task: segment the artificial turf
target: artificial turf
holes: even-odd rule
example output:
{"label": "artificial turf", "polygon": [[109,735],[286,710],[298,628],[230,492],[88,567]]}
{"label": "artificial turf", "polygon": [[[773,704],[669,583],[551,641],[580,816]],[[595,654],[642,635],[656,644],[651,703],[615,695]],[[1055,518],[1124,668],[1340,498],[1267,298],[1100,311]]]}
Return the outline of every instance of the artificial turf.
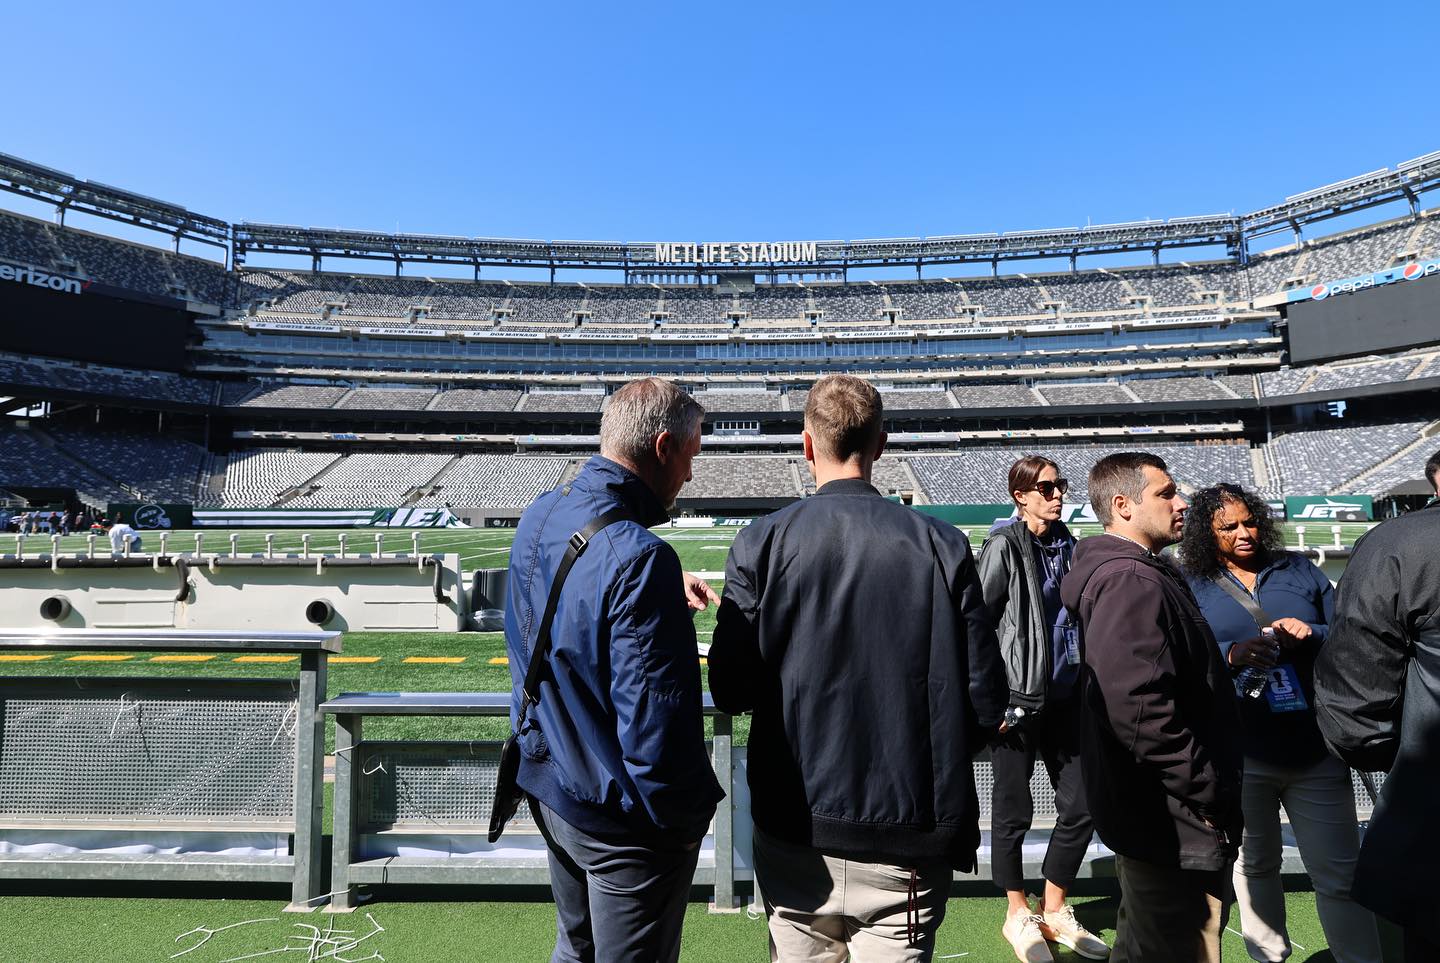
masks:
{"label": "artificial turf", "polygon": [[[284,914],[281,900],[246,898],[131,898],[127,896],[72,895],[68,897],[7,895],[0,899],[0,958],[17,963],[160,961],[199,944],[204,934],[175,939],[199,926],[216,928],[250,920],[265,920],[218,933],[203,945],[179,958],[191,963],[216,963],[287,946],[300,947],[307,927],[353,930],[357,936],[373,931],[367,912],[383,930],[343,956],[354,961],[375,952],[391,963],[450,961],[540,961],[548,959],[554,941],[554,910],[540,891],[533,902],[470,901],[475,897],[451,889],[442,894],[402,892],[369,903],[352,915]],[[687,909],[681,959],[698,963],[725,963],[768,960],[764,921],[746,913],[712,914],[698,901]],[[1005,903],[996,895],[951,898],[937,941],[936,958],[1001,963],[1015,958],[999,933]],[[1310,893],[1293,892],[1286,896],[1288,922],[1295,951],[1292,961],[1332,961]],[[1103,894],[1076,897],[1077,915],[1090,929],[1113,940],[1116,897]],[[1227,959],[1246,959],[1234,908],[1223,945]],[[1386,932],[1386,961],[1402,959],[1391,934]],[[295,950],[257,959],[309,959]],[[1057,961],[1080,959],[1063,948],[1054,947]]]}
{"label": "artificial turf", "polygon": [[[176,943],[175,937],[198,926],[218,927],[253,919],[274,919],[225,931],[181,958],[192,963],[214,963],[303,943],[288,938],[306,932],[298,923],[325,928],[333,918],[319,913],[300,916],[279,913],[284,900],[257,898],[239,889],[234,899],[213,887],[186,891],[197,898],[137,897],[134,885],[46,890],[31,880],[0,885],[0,961],[160,961],[199,942],[198,935]],[[390,889],[366,908],[385,929],[346,957],[358,960],[375,951],[388,961],[544,960],[553,944],[554,911],[541,892],[535,902],[468,901],[479,893]],[[511,682],[499,633],[352,633],[345,636],[343,656],[330,665],[327,691],[508,691]],[[40,662],[0,662],[0,674],[14,676],[62,675],[204,677],[272,677],[291,674],[293,667],[236,663],[226,654],[206,662],[151,662],[156,653],[135,653],[127,662],[73,662],[71,653],[60,653]],[[682,959],[698,961],[766,960],[764,924],[742,913],[711,915],[698,903],[689,908]],[[1004,961],[1015,958],[998,933],[1003,904],[998,898],[970,896],[953,899],[937,946],[937,958]],[[374,739],[500,739],[508,729],[506,719],[374,718],[366,721],[366,737]],[[423,533],[421,550],[456,552],[466,567],[503,567],[513,532],[449,531]],[[719,573],[735,530],[664,530],[687,570]],[[1329,960],[1311,893],[1287,894],[1296,960]],[[1114,933],[1114,898],[1103,893],[1105,882],[1095,882],[1101,895],[1077,900],[1083,921],[1108,937]],[[364,913],[334,917],[334,927],[369,932]],[[714,608],[695,616],[698,639],[707,643],[714,626]],[[263,535],[243,532],[235,541],[239,552],[263,551]],[[349,551],[374,550],[373,533],[351,533]],[[314,535],[311,551],[337,550],[336,532]],[[276,551],[300,550],[299,533],[285,533],[273,543]],[[229,549],[226,533],[205,533],[205,550]],[[193,547],[193,535],[179,532],[169,539],[171,551]],[[1245,959],[1238,933],[1227,936],[1226,955]],[[391,552],[409,545],[408,536],[388,533],[385,548]],[[748,719],[735,719],[736,744],[745,744]],[[61,545],[66,552],[84,548],[85,539],[73,535]],[[1351,542],[1364,526],[1346,526],[1341,539]],[[325,832],[329,833],[331,787],[327,784]],[[406,662],[410,659],[463,658],[463,662]],[[295,959],[298,951],[255,958]],[[327,726],[327,752],[333,745],[333,726]],[[1399,950],[1391,948],[1386,959],[1400,960]],[[1077,958],[1058,949],[1057,960]],[[32,539],[27,554],[42,549]]]}

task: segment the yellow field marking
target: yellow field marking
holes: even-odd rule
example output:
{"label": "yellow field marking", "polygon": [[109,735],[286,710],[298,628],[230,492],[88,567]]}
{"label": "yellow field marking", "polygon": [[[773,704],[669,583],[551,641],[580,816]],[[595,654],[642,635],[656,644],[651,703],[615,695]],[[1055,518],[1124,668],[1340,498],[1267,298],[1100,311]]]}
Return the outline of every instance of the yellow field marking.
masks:
{"label": "yellow field marking", "polygon": [[708,658],[704,657],[699,657],[699,665],[708,665]]}
{"label": "yellow field marking", "polygon": [[407,663],[430,664],[458,664],[466,661],[466,657],[407,657],[401,661]]}
{"label": "yellow field marking", "polygon": [[51,654],[5,654],[0,656],[0,661],[9,662],[34,662],[47,660],[53,657]]}
{"label": "yellow field marking", "polygon": [[286,663],[295,661],[300,657],[296,655],[250,655],[236,657],[232,661],[238,663]]}
{"label": "yellow field marking", "polygon": [[202,662],[212,660],[217,657],[212,654],[178,654],[176,655],[162,655],[150,657],[149,661],[154,662]]}
{"label": "yellow field marking", "polygon": [[508,665],[509,661],[508,657],[496,657],[488,660],[488,664],[493,665]]}
{"label": "yellow field marking", "polygon": [[361,663],[366,664],[380,662],[382,657],[374,656],[332,656],[327,660],[331,664],[354,664]]}
{"label": "yellow field marking", "polygon": [[65,661],[115,662],[126,661],[134,658],[134,655],[120,654],[90,654],[88,655],[79,655],[68,657]]}

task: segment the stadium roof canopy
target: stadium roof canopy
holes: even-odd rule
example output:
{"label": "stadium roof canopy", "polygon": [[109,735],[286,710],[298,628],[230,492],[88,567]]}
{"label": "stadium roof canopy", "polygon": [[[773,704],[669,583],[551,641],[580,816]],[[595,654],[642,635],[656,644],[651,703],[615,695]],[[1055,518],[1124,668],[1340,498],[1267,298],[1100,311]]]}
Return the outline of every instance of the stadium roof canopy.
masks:
{"label": "stadium roof canopy", "polygon": [[[1224,244],[1230,257],[1245,258],[1248,240],[1288,229],[1300,236],[1306,224],[1402,199],[1418,211],[1420,195],[1440,186],[1440,150],[1397,164],[1288,197],[1282,203],[1243,215],[1222,214],[1029,231],[925,237],[726,245],[693,243],[541,240],[387,233],[241,222],[234,224],[188,211],[184,207],[77,177],[0,153],[0,189],[55,204],[61,218],[72,209],[161,231],[179,241],[186,238],[231,248],[235,266],[243,265],[250,252],[310,257],[317,268],[323,257],[372,259],[403,263],[441,263],[550,269],[610,269],[629,275],[757,273],[843,274],[852,268],[912,266],[919,276],[924,266],[1044,258],[1067,258],[1148,250],[1158,264],[1160,250]],[[745,248],[747,253],[733,257],[727,251]]]}
{"label": "stadium roof canopy", "polygon": [[66,211],[73,210],[162,232],[173,237],[178,251],[179,241],[184,238],[225,247],[230,241],[231,225],[223,220],[191,212],[182,206],[75,176],[0,152],[0,188],[55,205],[62,223]]}

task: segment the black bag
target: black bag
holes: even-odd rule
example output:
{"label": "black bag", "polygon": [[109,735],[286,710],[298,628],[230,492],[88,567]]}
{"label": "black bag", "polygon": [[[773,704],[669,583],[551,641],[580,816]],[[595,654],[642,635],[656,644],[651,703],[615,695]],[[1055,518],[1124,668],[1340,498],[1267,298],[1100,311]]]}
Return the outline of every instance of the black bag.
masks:
{"label": "black bag", "polygon": [[610,524],[632,517],[624,508],[616,508],[593,519],[570,537],[566,552],[557,571],[548,596],[546,606],[531,653],[523,687],[516,728],[506,740],[502,748],[488,833],[488,841],[493,844],[500,838],[508,821],[514,816],[524,795],[517,782],[520,759],[519,731],[524,725],[531,707],[537,703],[541,676],[547,662],[551,639],[551,630],[562,587],[572,567],[596,534]]}

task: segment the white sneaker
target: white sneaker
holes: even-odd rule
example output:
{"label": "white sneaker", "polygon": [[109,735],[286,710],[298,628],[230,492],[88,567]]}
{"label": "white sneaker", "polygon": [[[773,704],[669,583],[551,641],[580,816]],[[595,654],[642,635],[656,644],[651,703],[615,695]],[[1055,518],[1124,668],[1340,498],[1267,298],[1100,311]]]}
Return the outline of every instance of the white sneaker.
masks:
{"label": "white sneaker", "polygon": [[1045,939],[1066,946],[1081,956],[1093,960],[1103,960],[1109,957],[1110,949],[1101,939],[1090,932],[1075,918],[1073,907],[1065,904],[1060,910],[1053,912],[1045,912],[1040,917],[1039,929]]}
{"label": "white sneaker", "polygon": [[1041,932],[1042,917],[1034,913],[1028,907],[1022,910],[1016,910],[1008,914],[1001,932],[1011,945],[1018,959],[1024,963],[1053,963],[1054,959]]}

